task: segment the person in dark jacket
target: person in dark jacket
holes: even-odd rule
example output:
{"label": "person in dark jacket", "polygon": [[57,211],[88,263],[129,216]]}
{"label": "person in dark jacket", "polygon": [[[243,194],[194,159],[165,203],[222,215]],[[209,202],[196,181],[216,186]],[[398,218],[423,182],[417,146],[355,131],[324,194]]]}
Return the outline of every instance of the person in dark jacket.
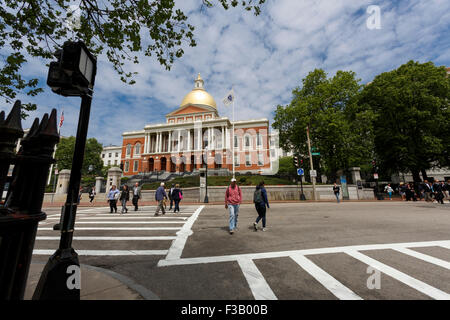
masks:
{"label": "person in dark jacket", "polygon": [[174,213],[178,211],[179,213],[180,211],[179,204],[182,199],[182,195],[183,195],[182,191],[180,188],[179,184],[176,184],[174,189],[172,190],[172,194],[171,196],[174,202]]}
{"label": "person in dark jacket", "polygon": [[155,199],[157,202],[157,207],[156,211],[154,215],[157,216],[161,215],[159,213],[160,209],[161,210],[163,215],[165,214],[165,209],[163,203],[165,198],[166,199],[167,199],[167,195],[165,190],[164,188],[164,184],[163,181],[156,191],[155,194]]}
{"label": "person in dark jacket", "polygon": [[126,207],[126,202],[129,201],[130,195],[130,193],[128,185],[125,184],[122,189],[119,199],[121,201],[122,207],[121,211],[122,215],[124,212],[124,210],[127,214],[128,210]]}
{"label": "person in dark jacket", "polygon": [[435,195],[435,199],[436,199],[438,203],[444,204],[443,199],[444,199],[444,195],[442,187],[443,187],[439,180],[436,180],[432,187],[432,189]]}
{"label": "person in dark jacket", "polygon": [[172,197],[172,193],[175,187],[175,186],[173,183],[172,186],[169,191],[168,193],[168,197],[170,201],[170,206],[169,211],[173,209],[173,203],[174,201]]}
{"label": "person in dark jacket", "polygon": [[262,231],[266,231],[266,207],[270,208],[267,196],[267,192],[264,186],[264,181],[263,181],[259,183],[259,185],[255,189],[253,202],[254,200],[256,211],[257,209],[258,216],[256,220],[253,224],[255,231],[259,230],[258,229],[257,226],[260,220],[262,220]]}

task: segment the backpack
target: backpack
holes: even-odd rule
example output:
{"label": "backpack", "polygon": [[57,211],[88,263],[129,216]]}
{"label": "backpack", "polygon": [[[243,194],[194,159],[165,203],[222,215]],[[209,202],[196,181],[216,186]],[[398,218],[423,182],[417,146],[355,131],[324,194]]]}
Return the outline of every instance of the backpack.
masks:
{"label": "backpack", "polygon": [[253,202],[255,203],[259,203],[263,202],[262,192],[261,189],[256,189],[258,190],[255,190],[253,198]]}

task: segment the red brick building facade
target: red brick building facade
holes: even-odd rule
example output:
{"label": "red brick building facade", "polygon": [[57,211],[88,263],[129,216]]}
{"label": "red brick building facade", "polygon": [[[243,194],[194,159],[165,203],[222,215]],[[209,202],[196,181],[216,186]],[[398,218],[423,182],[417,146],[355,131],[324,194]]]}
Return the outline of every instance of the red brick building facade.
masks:
{"label": "red brick building facade", "polygon": [[214,99],[203,87],[203,81],[198,74],[193,90],[185,96],[179,108],[166,115],[166,123],[145,126],[143,130],[123,133],[122,155],[123,175],[128,176],[156,171],[177,172],[184,172],[195,171],[207,164],[209,170],[233,172],[233,150],[235,162],[235,171],[245,173],[249,172],[263,174],[271,172],[271,165],[269,135],[269,119],[248,120],[231,122],[227,117],[220,117]]}

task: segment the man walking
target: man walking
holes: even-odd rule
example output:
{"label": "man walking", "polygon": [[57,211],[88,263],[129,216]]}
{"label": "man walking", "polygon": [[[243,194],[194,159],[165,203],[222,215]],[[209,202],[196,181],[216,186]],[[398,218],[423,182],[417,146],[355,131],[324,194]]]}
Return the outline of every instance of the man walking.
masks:
{"label": "man walking", "polygon": [[431,196],[431,187],[427,180],[424,180],[424,182],[422,186],[424,193],[425,197],[425,201],[427,202],[432,201]]}
{"label": "man walking", "polygon": [[168,197],[170,201],[170,206],[169,211],[172,210],[174,201],[172,193],[174,192],[172,191],[176,188],[175,187],[173,183],[172,186],[169,191],[168,196]]}
{"label": "man walking", "polygon": [[139,186],[138,182],[136,182],[134,187],[133,188],[133,197],[132,202],[135,207],[134,211],[138,211],[138,201],[141,197],[141,188]]}
{"label": "man walking", "polygon": [[337,200],[337,203],[340,203],[340,187],[335,183],[334,182],[333,191]]}
{"label": "man walking", "polygon": [[110,213],[113,213],[113,209],[116,214],[117,212],[117,206],[116,204],[119,197],[119,190],[116,189],[116,185],[112,185],[112,186],[107,196],[107,201],[109,202],[110,208]]}
{"label": "man walking", "polygon": [[239,208],[242,201],[242,193],[240,188],[236,184],[236,180],[234,177],[231,181],[231,185],[227,188],[225,196],[225,208],[229,210],[229,231],[232,235],[237,227]]}
{"label": "man walking", "polygon": [[165,214],[164,201],[164,199],[167,199],[167,195],[165,190],[164,188],[164,184],[163,181],[156,191],[155,194],[155,199],[157,202],[157,207],[156,211],[154,215],[157,216],[161,215],[159,213],[160,209],[161,210],[163,215]]}

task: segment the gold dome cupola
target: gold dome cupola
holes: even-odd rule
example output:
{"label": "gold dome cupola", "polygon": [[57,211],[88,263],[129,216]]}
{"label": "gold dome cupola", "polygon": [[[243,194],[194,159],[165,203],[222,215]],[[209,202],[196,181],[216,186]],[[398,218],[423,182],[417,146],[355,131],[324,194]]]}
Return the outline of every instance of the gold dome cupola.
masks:
{"label": "gold dome cupola", "polygon": [[194,89],[185,96],[182,101],[180,107],[183,107],[187,105],[191,105],[208,106],[213,108],[217,110],[217,106],[215,101],[213,97],[204,89],[204,82],[199,73],[196,80],[194,82]]}

